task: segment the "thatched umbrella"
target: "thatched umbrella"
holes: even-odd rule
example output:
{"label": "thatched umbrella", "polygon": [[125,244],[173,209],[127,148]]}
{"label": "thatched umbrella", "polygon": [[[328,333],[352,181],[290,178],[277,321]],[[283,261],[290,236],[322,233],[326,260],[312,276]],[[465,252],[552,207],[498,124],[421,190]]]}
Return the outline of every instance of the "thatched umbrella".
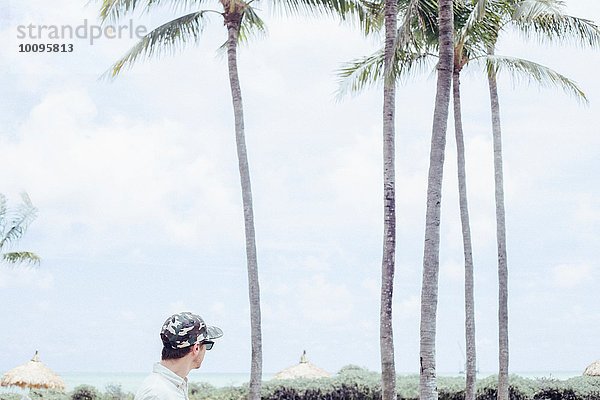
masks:
{"label": "thatched umbrella", "polygon": [[320,368],[309,362],[306,356],[306,351],[304,351],[300,359],[300,363],[294,366],[285,369],[281,371],[274,376],[274,379],[285,379],[308,378],[310,379],[327,377],[332,376],[328,372]]}
{"label": "thatched umbrella", "polygon": [[583,375],[588,376],[595,376],[600,377],[600,360],[597,360],[588,366],[585,370],[583,374]]}
{"label": "thatched umbrella", "polygon": [[65,384],[61,377],[56,374],[43,364],[39,359],[37,350],[31,361],[10,370],[3,375],[0,382],[0,386],[17,386],[22,388],[45,389],[50,389],[64,391]]}

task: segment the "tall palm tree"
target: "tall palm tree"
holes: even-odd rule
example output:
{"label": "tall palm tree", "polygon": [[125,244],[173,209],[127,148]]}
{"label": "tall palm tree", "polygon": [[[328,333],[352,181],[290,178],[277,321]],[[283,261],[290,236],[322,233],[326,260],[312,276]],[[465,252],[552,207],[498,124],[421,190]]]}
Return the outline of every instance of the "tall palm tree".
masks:
{"label": "tall palm tree", "polygon": [[[508,322],[508,275],[506,245],[506,239],[503,174],[500,116],[497,87],[496,72],[490,70],[488,78],[492,116],[493,153],[494,158],[495,196],[497,250],[498,264],[498,301],[499,362],[497,396],[498,400],[509,400],[509,382],[508,377],[509,355]],[[490,47],[488,54],[493,57],[495,51]]]}
{"label": "tall palm tree", "polygon": [[[217,0],[216,4],[221,10],[206,9],[196,10],[159,26],[141,39],[139,43],[113,65],[109,73],[113,77],[119,74],[125,66],[130,66],[141,57],[149,57],[176,50],[187,42],[198,42],[209,15],[218,15],[222,20],[227,30],[227,40],[224,46],[226,48],[230,86],[234,114],[236,146],[241,185],[245,231],[251,326],[251,368],[249,398],[253,400],[259,400],[262,376],[262,338],[259,282],[251,183],[245,136],[242,98],[237,65],[237,48],[239,40],[244,40],[254,33],[264,33],[265,25],[253,6],[260,1],[252,0]],[[188,9],[206,3],[189,0],[102,0],[100,15],[102,21],[118,19],[127,13],[143,8],[147,10],[170,2],[175,8]],[[296,14],[301,12],[335,14],[343,17],[350,9],[351,0],[287,0],[273,4],[291,14]]]}
{"label": "tall palm tree", "polygon": [[467,197],[466,170],[464,139],[462,124],[462,120],[460,96],[460,63],[456,61],[461,55],[455,53],[455,62],[453,74],[453,106],[457,155],[457,166],[459,197],[459,203],[463,241],[463,248],[465,267],[464,289],[465,301],[465,328],[466,360],[465,371],[466,375],[465,400],[475,400],[476,366],[475,322],[474,279],[474,271],[471,238],[470,222],[469,215]]}
{"label": "tall palm tree", "polygon": [[40,263],[40,257],[33,252],[25,251],[7,251],[12,245],[20,240],[25,233],[29,225],[37,217],[37,210],[33,205],[29,197],[26,193],[21,193],[22,203],[16,208],[10,210],[7,206],[7,198],[2,194],[0,194],[0,253],[5,264],[12,265],[28,264],[29,265],[36,265]]}
{"label": "tall palm tree", "polygon": [[[498,267],[499,289],[498,295],[499,299],[498,318],[499,324],[499,364],[498,387],[498,400],[509,400],[508,368],[509,364],[508,311],[508,269],[507,262],[503,167],[502,144],[502,136],[500,118],[500,110],[497,85],[497,65],[490,63],[488,70],[488,81],[492,120],[494,163]],[[504,10],[502,20],[496,26],[496,33],[500,33],[504,26],[511,23],[527,34],[536,34],[550,41],[575,41],[586,46],[598,47],[600,43],[600,33],[597,26],[591,21],[577,18],[567,15],[563,12],[563,2],[558,0],[496,0],[500,10]],[[495,50],[495,42],[488,47],[488,55],[493,61]]]}
{"label": "tall palm tree", "polygon": [[428,179],[425,235],[421,300],[420,345],[420,376],[419,399],[424,400],[437,400],[435,344],[438,291],[440,226],[443,169],[444,165],[446,138],[453,67],[453,0],[439,0],[439,10],[438,14],[439,28],[439,55],[436,96],[433,120]]}
{"label": "tall palm tree", "polygon": [[397,0],[384,0],[385,17],[384,76],[383,119],[383,154],[384,180],[383,184],[384,206],[384,241],[383,245],[380,311],[380,353],[382,373],[382,400],[396,400],[396,374],[395,370],[392,311],[395,264],[396,235],[395,194],[395,95],[396,83],[392,74],[397,36]]}
{"label": "tall palm tree", "polygon": [[[476,400],[476,346],[475,323],[474,276],[474,271],[471,236],[470,220],[468,208],[467,193],[466,165],[460,89],[460,74],[469,61],[476,49],[471,49],[475,38],[476,45],[485,38],[485,34],[478,34],[479,28],[483,28],[487,25],[481,22],[485,14],[486,2],[481,2],[473,7],[468,13],[468,17],[462,27],[456,30],[454,46],[453,93],[453,106],[455,130],[455,137],[457,152],[457,168],[459,204],[463,242],[463,250],[465,266],[464,280],[465,312],[465,333],[466,355],[465,371],[466,375],[465,390],[465,400]],[[458,11],[461,7],[455,7]],[[480,30],[484,33],[485,29]]]}

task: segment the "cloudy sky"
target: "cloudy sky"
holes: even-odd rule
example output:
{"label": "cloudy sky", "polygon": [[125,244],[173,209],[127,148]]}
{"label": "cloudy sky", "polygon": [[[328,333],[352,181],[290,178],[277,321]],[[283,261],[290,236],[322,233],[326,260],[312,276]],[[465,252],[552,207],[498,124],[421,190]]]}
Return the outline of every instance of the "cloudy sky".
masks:
{"label": "cloudy sky", "polygon": [[[241,204],[226,61],[217,49],[225,40],[223,25],[216,17],[206,29],[203,40],[171,57],[140,63],[111,83],[98,77],[136,41],[134,37],[54,40],[75,46],[72,53],[19,54],[18,45],[40,41],[17,38],[18,25],[97,25],[98,4],[72,1],[4,1],[0,6],[0,83],[4,99],[0,108],[0,190],[17,206],[20,192],[27,191],[40,213],[16,249],[33,250],[44,259],[38,269],[0,267],[0,295],[2,326],[0,330],[0,372],[26,361],[38,348],[44,361],[58,371],[146,372],[160,354],[159,327],[170,313],[191,309],[223,329],[226,334],[205,360],[203,372],[246,372],[250,364],[249,313]],[[286,19],[275,16],[264,6],[269,36],[253,40],[238,53],[245,110],[247,139],[254,197],[263,317],[264,372],[274,372],[295,363],[304,348],[312,361],[333,373],[349,363],[379,371],[378,319],[382,228],[381,94],[378,88],[336,102],[337,70],[341,63],[374,51],[379,41],[363,38],[350,27],[331,20]],[[597,337],[600,330],[600,162],[598,52],[523,41],[508,31],[499,45],[498,54],[520,56],[552,67],[579,82],[591,102],[585,106],[561,92],[501,77],[500,90],[504,140],[510,306],[511,371],[581,371],[600,356]],[[399,86],[397,105],[397,187],[398,243],[394,306],[394,326],[397,371],[418,372],[419,305],[423,247],[426,179],[436,76],[427,73]],[[497,370],[497,289],[492,150],[487,86],[479,67],[473,64],[463,75],[463,103],[475,268],[478,362],[481,372]],[[437,351],[438,371],[456,373],[463,363],[463,263],[455,172],[455,141],[449,128],[442,215]],[[600,21],[600,4],[594,0],[571,1],[566,9],[573,15]],[[155,27],[177,14],[165,9],[151,15],[134,15],[133,26]]]}

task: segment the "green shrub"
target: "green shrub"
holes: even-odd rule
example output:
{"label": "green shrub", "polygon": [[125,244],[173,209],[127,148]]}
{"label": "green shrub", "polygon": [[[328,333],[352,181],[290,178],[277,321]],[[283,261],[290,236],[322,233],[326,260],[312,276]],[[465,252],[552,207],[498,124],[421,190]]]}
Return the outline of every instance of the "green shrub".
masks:
{"label": "green shrub", "polygon": [[120,384],[106,384],[104,395],[102,396],[104,400],[133,400],[134,396],[132,393],[126,392],[123,391]]}
{"label": "green shrub", "polygon": [[248,393],[247,386],[217,388],[207,383],[190,383],[189,388],[189,396],[190,400],[239,400],[246,399]]}
{"label": "green shrub", "polygon": [[0,400],[20,400],[22,399],[22,395],[14,393],[1,393],[0,396]]}
{"label": "green shrub", "polygon": [[81,385],[76,387],[73,391],[71,395],[71,400],[99,400],[100,396],[98,390],[94,387],[90,385]]}
{"label": "green shrub", "polygon": [[38,389],[34,390],[30,390],[29,397],[33,400],[69,400],[69,396],[66,393],[53,390],[41,390]]}
{"label": "green shrub", "polygon": [[[67,400],[70,398],[65,393],[52,390],[33,389],[27,394],[31,400]],[[23,394],[12,393],[2,393],[0,396],[0,400],[23,400]]]}

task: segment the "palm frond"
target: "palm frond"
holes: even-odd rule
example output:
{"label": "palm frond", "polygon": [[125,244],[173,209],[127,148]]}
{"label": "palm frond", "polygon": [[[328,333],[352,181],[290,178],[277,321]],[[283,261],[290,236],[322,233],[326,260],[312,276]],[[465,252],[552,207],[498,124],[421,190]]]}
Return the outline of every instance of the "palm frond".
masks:
{"label": "palm frond", "polygon": [[39,265],[41,260],[39,256],[32,252],[27,252],[24,251],[20,252],[11,252],[2,254],[2,258],[6,263],[14,265],[20,264]]}
{"label": "palm frond", "polygon": [[338,17],[345,21],[349,15],[357,18],[358,21],[366,20],[368,17],[366,8],[359,2],[362,0],[273,0],[270,4],[274,12],[289,16],[294,16],[305,15],[315,17],[323,15],[334,16]]}
{"label": "palm frond", "polygon": [[180,11],[189,9],[191,7],[197,7],[203,4],[207,0],[179,0],[175,1],[165,0],[102,0],[102,4],[100,8],[100,18],[102,22],[110,21],[115,22],[127,14],[139,9],[143,12],[147,12],[154,7],[163,5],[165,3],[171,6],[173,11]]}
{"label": "palm frond", "polygon": [[457,30],[455,37],[455,44],[458,54],[467,53],[474,56],[484,55],[490,46],[494,46],[498,39],[498,36],[502,29],[502,22],[503,15],[494,10],[494,5],[490,3],[490,7],[481,15],[474,7],[470,10],[466,19],[459,24]]}
{"label": "palm frond", "polygon": [[10,214],[10,220],[7,214],[4,219],[6,221],[1,233],[0,242],[0,249],[4,248],[4,246],[20,239],[25,232],[30,223],[37,217],[37,208],[34,207],[29,197],[26,193],[22,193],[21,196],[22,200],[22,204],[11,213]]}
{"label": "palm frond", "polygon": [[343,65],[337,72],[339,78],[338,82],[339,86],[336,97],[339,99],[348,93],[356,93],[361,91],[366,87],[373,85],[382,79],[384,67],[384,52],[381,50],[370,56],[348,62]]}
{"label": "palm frond", "polygon": [[384,2],[375,0],[359,0],[358,7],[360,7],[360,11],[356,13],[361,31],[367,36],[373,33],[382,31],[384,24]]}
{"label": "palm frond", "polygon": [[397,47],[402,48],[406,48],[409,44],[415,40],[415,36],[419,36],[423,37],[432,35],[436,36],[437,32],[437,8],[438,10],[437,0],[410,0],[402,10],[402,16],[398,32]]}
{"label": "palm frond", "polygon": [[600,46],[600,31],[597,25],[592,21],[571,16],[564,13],[564,2],[559,0],[522,0],[516,4],[511,15],[512,21],[526,37],[533,34],[542,42],[560,42],[585,46],[596,47]]}
{"label": "palm frond", "polygon": [[513,2],[512,11],[512,18],[516,20],[522,19],[525,20],[531,20],[538,16],[551,14],[552,15],[557,15],[562,14],[565,5],[563,1],[559,0],[522,0]]}
{"label": "palm frond", "polygon": [[454,7],[455,33],[455,46],[457,55],[463,53],[463,47],[478,48],[485,48],[496,43],[501,29],[503,13],[499,12],[496,3],[489,0],[467,0],[455,3]]}
{"label": "palm frond", "polygon": [[[458,43],[464,43],[467,39],[467,34],[473,29],[474,25],[482,21],[486,13],[486,8],[487,0],[472,0],[470,11],[466,20],[462,25],[457,31],[455,36],[458,39],[454,40]],[[455,4],[455,12],[456,14],[457,4]]]}
{"label": "palm frond", "polygon": [[592,21],[567,15],[547,14],[535,16],[532,20],[524,19],[518,19],[514,21],[515,24],[526,37],[533,35],[542,43],[559,42],[557,43],[571,44],[596,48],[600,47],[600,30],[596,24]]}
{"label": "palm frond", "polygon": [[112,21],[116,21],[129,12],[133,11],[140,2],[137,0],[103,0],[100,9],[100,17],[103,22],[108,20]]}
{"label": "palm frond", "polygon": [[248,6],[244,10],[239,32],[238,41],[241,43],[247,43],[251,39],[257,37],[262,38],[266,36],[267,32],[266,26],[263,20],[259,17],[253,7]]}
{"label": "palm frond", "polygon": [[171,54],[190,42],[190,39],[195,42],[199,41],[204,25],[204,14],[208,11],[200,11],[185,15],[162,25],[152,31],[146,35],[124,56],[115,63],[105,74],[105,76],[114,77],[119,74],[124,67],[130,67],[135,61],[141,57],[149,58],[153,56],[159,56],[167,53]]}
{"label": "palm frond", "polygon": [[[366,57],[346,63],[338,70],[337,74],[339,78],[336,98],[340,99],[348,93],[357,93],[368,87],[383,83],[384,79],[384,50],[379,50],[370,56]],[[396,50],[392,63],[393,67],[389,79],[398,82],[411,75],[423,72],[430,65],[430,61],[434,58],[431,54],[424,52],[408,51]]]}
{"label": "palm frond", "polygon": [[[247,44],[252,38],[264,38],[267,34],[267,30],[266,25],[253,8],[248,6],[244,10],[238,34],[238,44]],[[224,56],[227,51],[228,40],[225,40],[218,48],[216,53],[220,56]]]}
{"label": "palm frond", "polygon": [[490,55],[485,58],[488,73],[496,73],[504,71],[509,73],[514,83],[519,83],[524,81],[528,83],[535,81],[543,87],[551,87],[561,89],[566,93],[573,96],[579,101],[588,103],[587,97],[581,88],[572,80],[549,68],[531,61],[510,57],[494,55]]}

